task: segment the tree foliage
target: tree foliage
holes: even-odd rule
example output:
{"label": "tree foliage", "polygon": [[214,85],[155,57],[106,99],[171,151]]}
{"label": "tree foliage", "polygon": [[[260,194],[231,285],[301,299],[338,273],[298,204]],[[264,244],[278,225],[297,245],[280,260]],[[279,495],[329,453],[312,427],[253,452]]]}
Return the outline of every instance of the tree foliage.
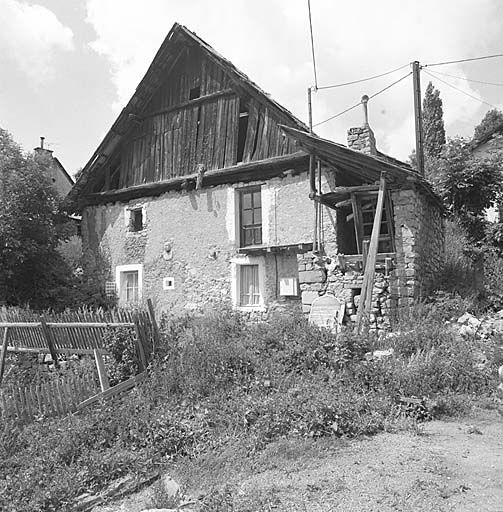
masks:
{"label": "tree foliage", "polygon": [[422,118],[423,116],[424,149],[426,158],[438,158],[445,144],[446,140],[445,130],[443,118],[443,105],[440,96],[440,91],[436,89],[430,81],[426,89],[423,103]]}
{"label": "tree foliage", "polygon": [[479,125],[475,128],[474,135],[474,139],[480,139],[500,125],[503,125],[503,111],[496,109],[492,109],[487,112]]}
{"label": "tree foliage", "polygon": [[68,306],[81,305],[87,302],[88,296],[95,295],[96,290],[86,290],[80,278],[76,277],[58,250],[59,243],[71,234],[58,211],[58,199],[45,167],[49,163],[43,160],[35,160],[32,155],[25,155],[7,130],[0,129],[0,303],[18,305],[28,304],[36,309],[51,308],[60,309]]}
{"label": "tree foliage", "polygon": [[436,172],[432,177],[433,186],[444,202],[449,211],[456,216],[467,230],[472,240],[477,241],[483,240],[485,236],[485,230],[484,211],[502,197],[503,156],[501,152],[482,157],[474,156],[470,150],[467,141],[461,138],[456,138],[449,141],[445,146],[438,160]]}

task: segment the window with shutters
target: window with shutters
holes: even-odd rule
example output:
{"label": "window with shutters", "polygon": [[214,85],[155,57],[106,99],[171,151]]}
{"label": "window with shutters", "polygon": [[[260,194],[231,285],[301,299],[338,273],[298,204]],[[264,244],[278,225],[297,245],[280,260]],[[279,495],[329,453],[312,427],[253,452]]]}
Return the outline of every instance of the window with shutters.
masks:
{"label": "window with shutters", "polygon": [[247,188],[240,191],[239,219],[240,231],[240,246],[243,247],[258,245],[262,245],[262,213],[261,186]]}

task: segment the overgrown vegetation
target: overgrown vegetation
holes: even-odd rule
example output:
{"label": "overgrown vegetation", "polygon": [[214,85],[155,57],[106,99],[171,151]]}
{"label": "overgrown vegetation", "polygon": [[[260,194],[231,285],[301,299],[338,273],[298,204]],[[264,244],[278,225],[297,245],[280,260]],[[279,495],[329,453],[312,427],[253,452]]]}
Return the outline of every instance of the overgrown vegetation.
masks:
{"label": "overgrown vegetation", "polygon": [[[129,473],[147,475],[154,469],[168,469],[174,462],[237,445],[242,456],[249,457],[281,438],[316,439],[330,437],[353,437],[393,428],[403,412],[399,400],[401,395],[436,398],[444,412],[458,411],[460,403],[473,393],[483,393],[489,389],[495,372],[493,342],[458,338],[445,329],[444,318],[435,303],[412,310],[397,328],[402,332],[385,343],[395,348],[395,356],[384,360],[367,360],[365,353],[377,344],[371,337],[357,337],[350,331],[337,335],[308,325],[303,318],[279,317],[266,324],[247,325],[232,311],[209,312],[204,316],[165,320],[162,329],[163,345],[144,385],[123,396],[79,415],[59,420],[43,420],[22,428],[4,420],[0,427],[0,509],[5,511],[68,510],[73,499],[84,491],[98,491],[112,480]],[[216,510],[224,498],[218,492],[205,498],[204,510]],[[442,308],[456,314],[466,305],[443,297]]]}
{"label": "overgrown vegetation", "polygon": [[104,289],[91,278],[75,273],[75,254],[70,254],[71,258],[65,258],[69,251],[63,249],[60,243],[74,238],[76,231],[75,223],[69,220],[60,210],[59,200],[47,173],[49,162],[42,159],[36,159],[30,154],[24,154],[9,132],[0,128],[0,268],[0,304],[17,305],[26,305],[39,310],[50,308],[56,310],[72,307],[79,307],[85,304],[96,306],[109,306],[111,301],[105,296]]}

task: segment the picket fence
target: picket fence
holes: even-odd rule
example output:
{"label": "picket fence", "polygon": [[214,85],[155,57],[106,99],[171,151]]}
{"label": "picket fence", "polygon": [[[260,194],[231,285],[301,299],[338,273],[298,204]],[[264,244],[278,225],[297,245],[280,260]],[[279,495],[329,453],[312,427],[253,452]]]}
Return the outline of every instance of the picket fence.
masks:
{"label": "picket fence", "polygon": [[50,380],[44,383],[33,384],[27,387],[21,387],[7,386],[0,390],[0,417],[4,419],[10,418],[20,422],[30,422],[42,418],[60,416],[76,411],[79,404],[99,392],[99,383],[94,375],[88,374],[79,375],[73,374]]}

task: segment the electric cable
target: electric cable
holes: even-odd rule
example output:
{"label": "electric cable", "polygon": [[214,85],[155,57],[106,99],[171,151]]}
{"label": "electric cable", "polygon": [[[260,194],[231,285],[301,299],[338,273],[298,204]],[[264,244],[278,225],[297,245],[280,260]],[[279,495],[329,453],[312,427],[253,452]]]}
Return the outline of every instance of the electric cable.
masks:
{"label": "electric cable", "polygon": [[482,81],[468,78],[440,72],[436,71],[432,71],[430,70],[429,72],[434,74],[437,75],[437,74],[457,79],[481,84],[497,86],[503,86],[503,83]]}
{"label": "electric cable", "polygon": [[465,91],[459,88],[440,78],[425,70],[423,70],[424,72],[433,78],[458,91],[467,96],[491,107],[495,109],[499,109],[496,106],[468,93]]}
{"label": "electric cable", "polygon": [[495,54],[491,55],[483,56],[481,57],[469,58],[457,60],[442,62],[426,64],[421,67],[427,67],[438,66],[443,65],[459,63],[475,61],[488,59],[500,57],[503,57],[503,54]]}
{"label": "electric cable", "polygon": [[332,85],[318,87],[318,90],[323,90],[351,85],[363,82],[386,76],[409,66],[408,62],[407,64],[386,72],[376,75],[348,82],[341,83]]}
{"label": "electric cable", "polygon": [[[361,104],[361,101],[343,111],[336,114],[324,120],[313,125],[313,128],[317,126],[321,125],[338,117],[344,114],[357,107]],[[403,76],[399,79],[373,94],[368,98],[369,100],[374,98],[380,94],[384,92],[400,82],[411,75],[412,71]]]}

